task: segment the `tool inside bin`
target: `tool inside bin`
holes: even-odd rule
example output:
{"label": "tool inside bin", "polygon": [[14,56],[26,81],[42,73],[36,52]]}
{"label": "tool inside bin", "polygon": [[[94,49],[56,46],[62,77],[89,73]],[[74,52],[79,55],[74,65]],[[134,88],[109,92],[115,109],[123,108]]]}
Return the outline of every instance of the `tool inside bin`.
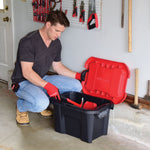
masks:
{"label": "tool inside bin", "polygon": [[65,92],[67,93],[63,93],[61,96],[62,100],[62,102],[68,103],[67,104],[75,105],[73,106],[78,107],[82,109],[89,110],[96,110],[101,109],[99,108],[105,105],[110,105],[111,102],[111,107],[113,110],[113,104],[112,102],[108,100],[95,97],[89,95],[81,94],[83,93],[73,92]]}

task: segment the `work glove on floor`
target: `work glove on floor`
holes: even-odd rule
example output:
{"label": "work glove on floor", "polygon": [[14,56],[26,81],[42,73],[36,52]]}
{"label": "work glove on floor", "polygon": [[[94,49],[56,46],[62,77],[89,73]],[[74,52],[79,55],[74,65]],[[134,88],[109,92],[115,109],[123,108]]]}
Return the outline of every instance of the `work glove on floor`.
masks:
{"label": "work glove on floor", "polygon": [[52,84],[48,82],[44,87],[44,89],[46,89],[49,96],[51,97],[55,97],[55,99],[57,99],[61,100],[59,93],[59,91],[57,87]]}

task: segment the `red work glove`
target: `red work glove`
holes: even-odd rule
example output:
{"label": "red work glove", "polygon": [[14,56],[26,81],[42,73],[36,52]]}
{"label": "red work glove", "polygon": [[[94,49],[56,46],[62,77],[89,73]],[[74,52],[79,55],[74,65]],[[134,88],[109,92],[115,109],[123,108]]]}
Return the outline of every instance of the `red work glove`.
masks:
{"label": "red work glove", "polygon": [[58,88],[52,84],[48,82],[44,87],[44,89],[46,89],[49,96],[51,97],[55,97],[55,99],[57,99],[61,100],[59,93]]}
{"label": "red work glove", "polygon": [[80,80],[81,80],[81,73],[78,73],[78,71],[75,75],[75,79]]}
{"label": "red work glove", "polygon": [[77,72],[75,75],[75,79],[82,81],[86,80],[85,79],[86,74],[88,71],[89,70],[84,70],[80,73]]}

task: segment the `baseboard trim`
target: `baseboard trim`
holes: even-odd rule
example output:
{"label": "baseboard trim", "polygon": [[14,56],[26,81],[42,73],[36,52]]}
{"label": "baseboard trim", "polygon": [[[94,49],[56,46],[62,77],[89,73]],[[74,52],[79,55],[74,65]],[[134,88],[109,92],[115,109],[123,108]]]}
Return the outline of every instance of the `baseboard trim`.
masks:
{"label": "baseboard trim", "polygon": [[8,81],[7,81],[0,79],[0,82],[6,84],[8,84]]}

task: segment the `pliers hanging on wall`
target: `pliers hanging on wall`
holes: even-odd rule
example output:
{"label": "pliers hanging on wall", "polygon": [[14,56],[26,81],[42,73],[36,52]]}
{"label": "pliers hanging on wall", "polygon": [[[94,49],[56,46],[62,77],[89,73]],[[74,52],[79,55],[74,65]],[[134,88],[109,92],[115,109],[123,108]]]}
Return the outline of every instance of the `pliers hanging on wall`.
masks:
{"label": "pliers hanging on wall", "polygon": [[85,12],[84,5],[84,1],[81,1],[80,10],[80,15],[79,22],[80,22],[84,23],[85,21]]}
{"label": "pliers hanging on wall", "polygon": [[73,12],[72,17],[77,17],[77,2],[78,1],[74,0],[73,7]]}

